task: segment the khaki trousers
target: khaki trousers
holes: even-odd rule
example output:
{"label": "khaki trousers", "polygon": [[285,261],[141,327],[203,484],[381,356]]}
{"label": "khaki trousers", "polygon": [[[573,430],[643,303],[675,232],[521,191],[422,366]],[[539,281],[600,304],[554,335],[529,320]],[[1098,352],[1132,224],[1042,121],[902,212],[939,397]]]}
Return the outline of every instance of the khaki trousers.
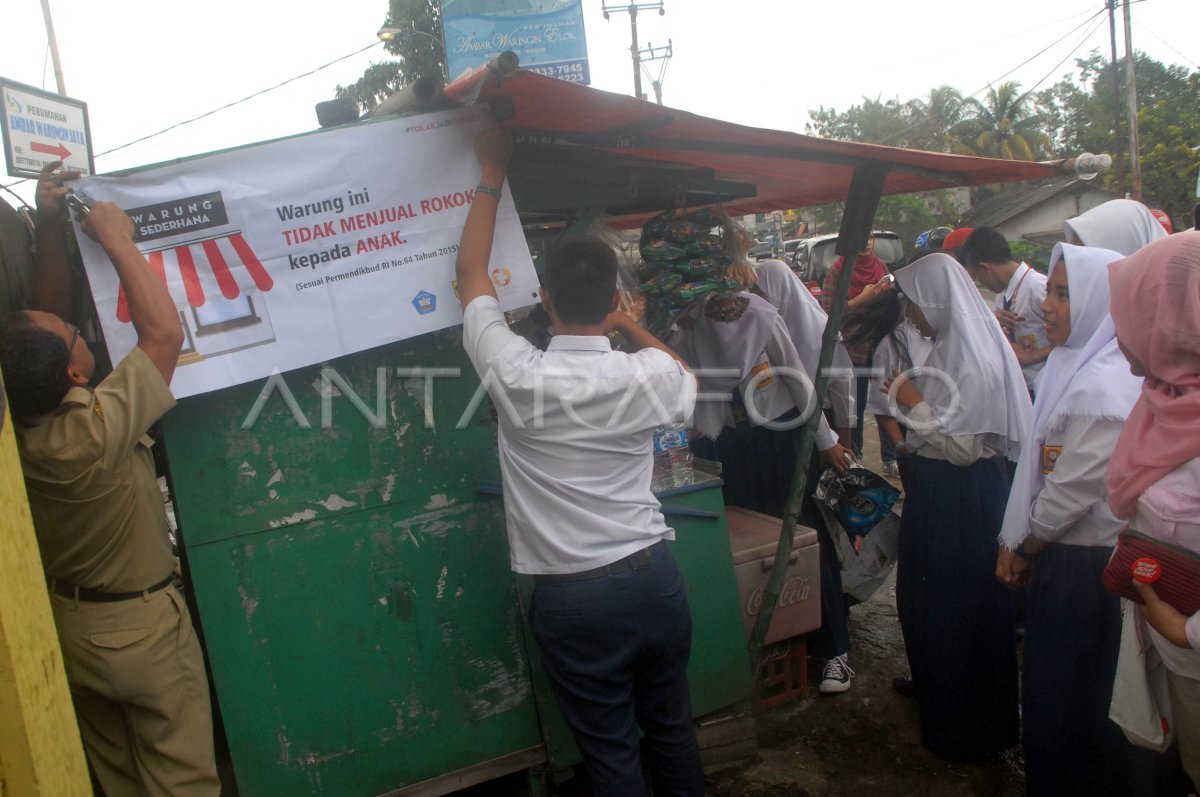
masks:
{"label": "khaki trousers", "polygon": [[84,747],[93,771],[108,797],[215,797],[221,793],[216,769],[208,684],[201,652],[185,602],[172,585],[164,589],[139,598],[109,603],[84,602],[52,594],[51,599]]}

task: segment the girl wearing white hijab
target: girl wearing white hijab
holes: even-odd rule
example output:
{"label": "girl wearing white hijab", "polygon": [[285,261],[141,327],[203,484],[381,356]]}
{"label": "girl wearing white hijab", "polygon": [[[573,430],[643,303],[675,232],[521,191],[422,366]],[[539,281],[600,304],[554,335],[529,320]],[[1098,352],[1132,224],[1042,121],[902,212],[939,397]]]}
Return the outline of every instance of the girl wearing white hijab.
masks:
{"label": "girl wearing white hijab", "polygon": [[1023,733],[1027,795],[1081,794],[1120,797],[1157,794],[1153,754],[1130,744],[1108,715],[1121,631],[1120,598],[1104,589],[1102,575],[1123,524],[1108,507],[1104,476],[1125,420],[1140,394],[1142,379],[1133,376],[1117,345],[1109,304],[1108,264],[1122,259],[1117,251],[1060,244],[1052,252],[1046,298],[1042,304],[1049,340],[1053,345],[1033,410],[1031,435],[1024,442],[1002,529],[996,576],[1012,586],[1029,581],[1029,603],[1023,663]]}
{"label": "girl wearing white hijab", "polygon": [[1102,204],[1075,218],[1065,221],[1063,225],[1067,243],[1091,247],[1105,248],[1127,256],[1153,241],[1167,237],[1165,229],[1144,204],[1131,199],[1116,199]]}
{"label": "girl wearing white hijab", "polygon": [[[792,341],[811,381],[816,382],[822,344],[822,339],[828,316],[817,300],[786,263],[769,258],[754,265],[757,282],[754,291],[760,294],[777,309],[787,328]],[[849,445],[850,430],[855,420],[855,406],[853,365],[843,343],[837,342],[831,364],[831,373],[825,398],[830,404],[832,412],[832,423],[843,445]]]}
{"label": "girl wearing white hijab", "polygon": [[911,465],[900,536],[897,598],[920,716],[924,745],[949,755],[983,755],[1015,746],[1018,741],[1018,691],[1013,597],[994,577],[998,534],[1010,485],[1006,457],[1013,457],[1024,439],[1031,407],[1025,382],[1013,350],[966,271],[948,255],[930,254],[896,273],[897,285],[908,300],[907,313],[923,336],[937,338],[925,364],[910,380],[888,380],[898,410],[892,414],[910,429],[905,448],[916,453]]}
{"label": "girl wearing white hijab", "polygon": [[[694,415],[695,428],[708,440],[693,441],[697,454],[721,461],[725,503],[777,517],[783,517],[796,464],[803,419],[820,410],[806,363],[802,360],[778,311],[764,297],[748,292],[709,294],[675,322],[678,328],[669,338],[671,347],[695,370],[702,391]],[[814,654],[827,658],[820,690],[827,693],[847,691],[854,675],[847,662],[850,643],[846,606],[832,541],[811,496],[819,471],[813,467],[798,522],[817,530],[821,544],[822,627],[813,641]],[[816,442],[822,464],[844,471],[851,456],[821,414]],[[748,283],[754,275],[746,273],[743,280]]]}

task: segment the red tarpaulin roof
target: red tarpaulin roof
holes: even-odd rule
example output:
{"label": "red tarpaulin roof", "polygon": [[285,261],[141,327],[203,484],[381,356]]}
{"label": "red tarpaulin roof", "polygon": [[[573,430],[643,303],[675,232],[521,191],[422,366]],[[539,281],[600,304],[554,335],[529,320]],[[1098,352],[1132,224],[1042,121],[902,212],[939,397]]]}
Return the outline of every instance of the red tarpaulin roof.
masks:
{"label": "red tarpaulin roof", "polygon": [[512,112],[501,123],[517,133],[518,155],[524,142],[538,143],[537,132],[552,133],[556,144],[581,145],[628,158],[712,171],[715,179],[752,184],[757,188],[756,196],[727,202],[723,207],[732,214],[746,214],[846,200],[855,165],[874,163],[891,167],[882,191],[885,195],[969,185],[1026,181],[1059,174],[1059,162],[1041,163],[961,156],[877,145],[821,139],[795,133],[738,125],[521,70],[500,81],[487,80],[480,91],[479,100],[511,98]]}

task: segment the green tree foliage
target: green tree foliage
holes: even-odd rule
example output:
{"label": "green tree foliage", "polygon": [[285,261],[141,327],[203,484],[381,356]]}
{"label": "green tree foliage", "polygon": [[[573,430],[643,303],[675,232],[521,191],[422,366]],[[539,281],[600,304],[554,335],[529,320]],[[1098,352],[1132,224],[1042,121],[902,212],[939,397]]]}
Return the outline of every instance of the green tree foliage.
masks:
{"label": "green tree foliage", "polygon": [[[1051,87],[1036,93],[1022,93],[1018,84],[1010,82],[989,89],[982,101],[961,95],[954,87],[944,85],[931,90],[927,96],[906,101],[867,98],[843,112],[823,107],[811,112],[808,133],[831,138],[1013,159],[1035,160],[1072,157],[1082,152],[1120,154],[1116,135],[1111,63],[1096,51],[1076,62],[1076,70]],[[1200,158],[1194,147],[1200,146],[1200,72],[1161,63],[1141,53],[1135,55],[1139,108],[1139,137],[1144,199],[1168,212],[1178,227],[1190,218]],[[1124,60],[1118,63],[1121,113],[1127,106]],[[1117,193],[1115,170],[1098,177],[1106,189]],[[917,218],[914,207],[906,209],[907,217],[897,208],[897,218]],[[937,223],[948,223],[943,215]]]}
{"label": "green tree foliage", "polygon": [[391,95],[419,78],[426,76],[443,76],[445,71],[441,13],[439,0],[390,0],[388,13],[383,25],[406,31],[385,44],[385,49],[400,59],[372,64],[358,81],[348,86],[337,86],[336,97],[350,97],[364,110],[370,110]]}
{"label": "green tree foliage", "polygon": [[971,111],[951,132],[956,143],[955,149],[960,153],[1014,160],[1039,160],[1052,154],[1052,141],[1050,136],[1040,128],[1041,121],[1027,95],[1020,93],[1020,83],[1009,81],[988,89],[986,101],[968,100]]}

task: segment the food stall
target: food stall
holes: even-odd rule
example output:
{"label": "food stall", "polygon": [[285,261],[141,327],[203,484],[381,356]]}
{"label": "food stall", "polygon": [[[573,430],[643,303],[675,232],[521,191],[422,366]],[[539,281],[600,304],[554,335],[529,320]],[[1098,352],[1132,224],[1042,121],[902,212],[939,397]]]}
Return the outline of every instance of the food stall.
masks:
{"label": "food stall", "polygon": [[[509,573],[492,415],[461,347],[459,328],[450,328],[280,374],[288,394],[252,382],[183,399],[162,423],[181,546],[238,788],[245,795],[435,795],[520,770],[561,771],[579,759],[542,679],[522,608],[530,583]],[[509,188],[530,236],[556,235],[604,216],[631,228],[664,208],[718,204],[736,215],[849,199],[843,236],[866,235],[880,194],[1046,177],[1056,164],[1013,163],[831,141],[731,124],[518,70],[503,76],[476,75],[437,94],[431,102],[484,101],[516,141]],[[689,677],[698,716],[748,699],[752,683],[719,479],[702,476],[696,484],[663,495],[697,628]],[[347,400],[348,395],[383,397],[384,423],[372,423]],[[307,423],[331,408],[345,421],[334,425]],[[461,374],[427,390],[429,370]],[[323,367],[334,367],[343,382],[331,386]]]}

